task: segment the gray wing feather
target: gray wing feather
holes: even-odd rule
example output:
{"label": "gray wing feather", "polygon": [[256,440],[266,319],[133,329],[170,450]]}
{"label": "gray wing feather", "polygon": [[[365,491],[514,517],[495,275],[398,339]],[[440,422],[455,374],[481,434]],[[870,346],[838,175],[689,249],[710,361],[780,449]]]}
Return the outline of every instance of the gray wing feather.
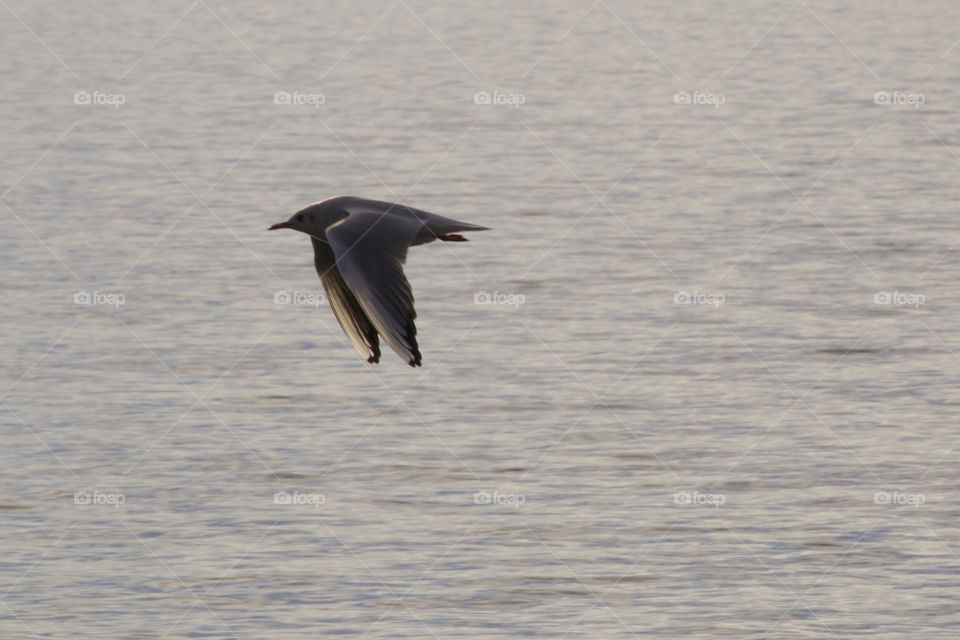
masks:
{"label": "gray wing feather", "polygon": [[412,366],[420,366],[422,358],[416,338],[414,299],[410,285],[402,270],[408,248],[423,228],[423,223],[417,219],[367,211],[350,212],[344,219],[327,228],[326,234],[336,256],[337,269],[374,327],[387,344]]}
{"label": "gray wing feather", "polygon": [[334,251],[328,243],[312,237],[315,256],[315,266],[327,296],[330,305],[341,327],[355,349],[370,363],[378,363],[381,355],[377,331],[338,270]]}

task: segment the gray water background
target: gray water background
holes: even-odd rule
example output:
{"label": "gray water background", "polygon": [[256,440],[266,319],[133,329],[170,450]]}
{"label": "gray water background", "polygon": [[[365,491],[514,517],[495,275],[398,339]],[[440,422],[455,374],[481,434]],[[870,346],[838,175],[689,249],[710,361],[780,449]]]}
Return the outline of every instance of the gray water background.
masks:
{"label": "gray water background", "polygon": [[[0,219],[0,379],[0,638],[834,638],[952,638],[960,633],[957,389],[960,303],[956,286],[960,125],[957,120],[960,5],[947,2],[455,2],[36,2],[5,0],[0,5]],[[415,247],[406,268],[417,298],[423,370],[411,370],[390,352],[373,368],[351,351],[328,307],[302,304],[321,291],[306,237],[265,229],[308,203],[338,193],[394,200],[492,228],[463,242]],[[506,304],[474,304],[485,293]]]}

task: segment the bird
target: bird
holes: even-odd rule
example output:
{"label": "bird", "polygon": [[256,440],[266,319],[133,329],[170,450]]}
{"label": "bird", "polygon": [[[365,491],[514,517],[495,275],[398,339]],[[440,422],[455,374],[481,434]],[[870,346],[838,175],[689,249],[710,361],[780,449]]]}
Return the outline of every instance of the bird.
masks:
{"label": "bird", "polygon": [[271,225],[268,230],[291,229],[310,235],[313,247],[315,267],[326,293],[326,297],[342,329],[357,352],[370,363],[380,363],[380,338],[411,367],[422,367],[422,357],[417,340],[416,315],[412,290],[403,270],[409,247],[436,241],[463,242],[468,241],[460,232],[490,230],[486,227],[467,223],[403,205],[351,196],[337,196],[310,205],[296,212],[286,221]]}

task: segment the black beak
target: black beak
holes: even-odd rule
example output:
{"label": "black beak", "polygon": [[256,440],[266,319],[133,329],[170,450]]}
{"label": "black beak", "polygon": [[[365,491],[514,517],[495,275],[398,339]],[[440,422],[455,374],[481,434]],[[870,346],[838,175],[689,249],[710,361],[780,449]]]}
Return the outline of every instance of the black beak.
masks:
{"label": "black beak", "polygon": [[293,225],[289,222],[282,222],[273,225],[267,230],[275,230],[280,229],[291,228]]}

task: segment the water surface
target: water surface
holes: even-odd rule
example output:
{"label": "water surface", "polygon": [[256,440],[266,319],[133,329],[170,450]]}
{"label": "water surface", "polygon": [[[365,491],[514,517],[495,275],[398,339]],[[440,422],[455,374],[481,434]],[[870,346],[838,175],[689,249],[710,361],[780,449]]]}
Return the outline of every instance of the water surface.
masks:
{"label": "water surface", "polygon": [[[957,429],[960,298],[956,298],[958,169],[957,5],[941,1],[912,6],[864,2],[632,3],[619,0],[543,4],[390,2],[35,3],[7,0],[0,9],[0,139],[2,342],[0,349],[0,635],[4,638],[398,638],[741,638],[956,637],[958,630]],[[319,294],[307,238],[264,230],[309,202],[342,193],[395,200],[493,228],[464,243],[413,248],[407,270],[416,295],[424,369],[412,370],[389,352],[377,368],[356,357],[326,306],[275,303],[279,293]],[[475,304],[486,293],[507,304]]]}

